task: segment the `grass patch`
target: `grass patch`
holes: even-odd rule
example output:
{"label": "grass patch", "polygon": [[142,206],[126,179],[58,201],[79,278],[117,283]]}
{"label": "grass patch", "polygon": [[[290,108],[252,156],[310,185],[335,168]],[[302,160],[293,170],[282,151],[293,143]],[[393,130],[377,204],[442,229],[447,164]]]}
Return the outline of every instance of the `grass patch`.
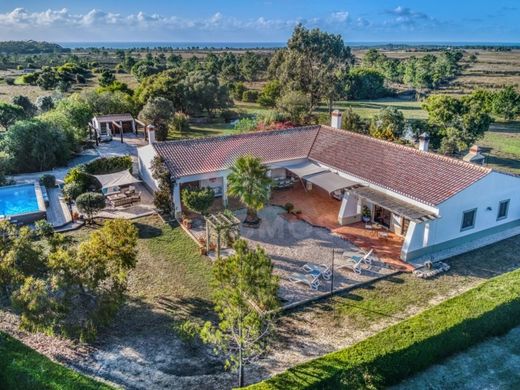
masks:
{"label": "grass patch", "polygon": [[401,322],[353,346],[294,367],[283,373],[251,387],[253,389],[281,388],[285,389],[322,388],[365,388],[372,386],[377,388],[397,383],[408,376],[424,369],[457,352],[464,350],[488,337],[502,335],[520,323],[520,269],[492,279],[471,290],[423,312],[416,316]]}
{"label": "grass patch", "polygon": [[[177,225],[171,226],[162,222],[158,216],[154,215],[134,220],[134,223],[138,229],[138,261],[135,269],[130,272],[128,283],[128,295],[130,299],[143,301],[155,306],[157,301],[166,299],[175,309],[177,318],[181,318],[185,315],[204,316],[212,309],[211,294],[212,263],[209,259],[200,255],[197,244]],[[84,240],[94,228],[88,227],[69,233],[78,242]]]}
{"label": "grass patch", "polygon": [[486,132],[482,140],[477,141],[477,144],[483,147],[483,150],[487,156],[486,162],[490,167],[495,168],[520,175],[520,122],[498,122],[492,124],[489,131]]}
{"label": "grass patch", "polygon": [[72,389],[111,389],[112,387],[101,383],[54,362],[23,344],[19,341],[5,334],[0,332],[0,387],[13,390],[18,389]]}
{"label": "grass patch", "polygon": [[[353,101],[338,101],[334,102],[334,108],[342,111],[350,107],[354,110],[353,111],[365,119],[371,119],[374,115],[378,114],[381,109],[387,107],[391,107],[396,108],[403,112],[406,119],[427,119],[427,112],[421,108],[421,102],[392,98],[382,98],[384,99]],[[323,112],[328,112],[328,106],[323,106],[318,107],[318,111]]]}
{"label": "grass patch", "polygon": [[235,134],[236,132],[232,124],[226,123],[206,123],[202,124],[190,124],[190,130],[186,132],[181,133],[177,132],[169,132],[168,136],[168,140],[174,140],[194,138],[206,137]]}

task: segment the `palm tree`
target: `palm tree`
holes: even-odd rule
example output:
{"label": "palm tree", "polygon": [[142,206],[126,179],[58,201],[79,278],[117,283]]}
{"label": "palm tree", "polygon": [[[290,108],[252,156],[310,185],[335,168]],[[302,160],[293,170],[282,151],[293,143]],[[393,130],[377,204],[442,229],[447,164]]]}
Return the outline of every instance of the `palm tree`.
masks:
{"label": "palm tree", "polygon": [[247,207],[247,215],[244,222],[251,224],[256,224],[260,221],[256,213],[269,201],[270,189],[272,182],[268,175],[268,168],[263,164],[259,158],[251,155],[245,155],[238,158],[231,168],[231,172],[228,178],[228,194],[239,198]]}

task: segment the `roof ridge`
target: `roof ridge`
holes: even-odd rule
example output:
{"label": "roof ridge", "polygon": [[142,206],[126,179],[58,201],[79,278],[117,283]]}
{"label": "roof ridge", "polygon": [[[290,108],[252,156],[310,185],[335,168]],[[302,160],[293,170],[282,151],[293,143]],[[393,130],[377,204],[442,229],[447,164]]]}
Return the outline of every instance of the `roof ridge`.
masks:
{"label": "roof ridge", "polygon": [[494,171],[490,168],[473,164],[456,158],[438,154],[430,151],[422,151],[415,148],[407,145],[397,144],[391,141],[380,139],[363,134],[358,133],[348,130],[343,129],[339,129],[326,125],[321,125],[319,129],[323,128],[334,131],[339,133],[346,132],[353,136],[368,139],[374,142],[377,142],[391,146],[391,147],[398,148],[412,152],[418,155],[426,155],[441,160],[456,164],[475,170],[487,173]]}
{"label": "roof ridge", "polygon": [[256,131],[238,134],[231,134],[223,135],[192,138],[176,140],[172,140],[160,142],[156,142],[156,144],[163,145],[173,144],[192,143],[201,143],[209,141],[214,141],[223,139],[246,138],[257,136],[272,134],[282,134],[285,132],[292,132],[308,130],[315,129],[319,130],[320,125],[309,125],[305,126],[301,126],[288,128],[287,129],[269,130]]}

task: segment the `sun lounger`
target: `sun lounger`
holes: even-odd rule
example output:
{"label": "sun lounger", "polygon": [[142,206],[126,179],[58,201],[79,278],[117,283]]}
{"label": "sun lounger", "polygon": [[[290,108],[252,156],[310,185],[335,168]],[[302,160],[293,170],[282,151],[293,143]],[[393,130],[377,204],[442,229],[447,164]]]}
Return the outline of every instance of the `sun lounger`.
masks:
{"label": "sun lounger", "polygon": [[332,273],[330,268],[331,267],[324,264],[319,265],[313,264],[305,264],[302,268],[308,273],[315,277],[320,278],[318,277],[322,276],[324,280],[330,280]]}
{"label": "sun lounger", "polygon": [[289,280],[294,283],[302,283],[307,285],[312,289],[317,291],[320,285],[320,282],[318,278],[313,276],[314,275],[297,273],[295,272],[290,275]]}
{"label": "sun lounger", "polygon": [[[357,262],[360,261],[368,265],[371,265],[372,263],[371,254],[372,256],[373,250],[372,248],[370,251],[363,256],[351,256],[352,259]],[[345,252],[344,255],[345,257]]]}
{"label": "sun lounger", "polygon": [[340,264],[336,266],[336,270],[337,269],[347,268],[358,274],[362,274],[362,267],[361,269],[362,260],[356,261],[350,257],[346,259],[347,263],[345,264]]}

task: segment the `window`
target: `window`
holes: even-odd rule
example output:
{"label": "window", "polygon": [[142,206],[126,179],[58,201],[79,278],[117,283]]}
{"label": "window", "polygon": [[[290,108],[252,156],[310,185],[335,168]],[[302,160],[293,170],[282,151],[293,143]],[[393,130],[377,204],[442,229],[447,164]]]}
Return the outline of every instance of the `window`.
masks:
{"label": "window", "polygon": [[499,206],[498,211],[497,220],[499,220],[507,218],[509,205],[510,200],[505,200],[500,202],[499,201]]}
{"label": "window", "polygon": [[475,221],[477,209],[473,209],[473,210],[464,211],[463,214],[461,230],[462,231],[466,230],[471,229],[475,226]]}

